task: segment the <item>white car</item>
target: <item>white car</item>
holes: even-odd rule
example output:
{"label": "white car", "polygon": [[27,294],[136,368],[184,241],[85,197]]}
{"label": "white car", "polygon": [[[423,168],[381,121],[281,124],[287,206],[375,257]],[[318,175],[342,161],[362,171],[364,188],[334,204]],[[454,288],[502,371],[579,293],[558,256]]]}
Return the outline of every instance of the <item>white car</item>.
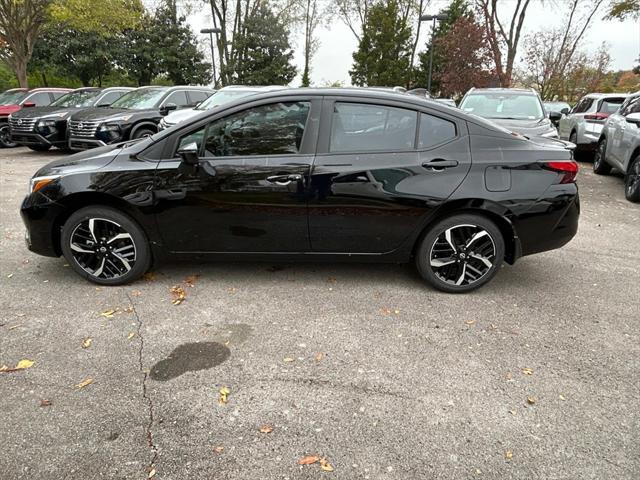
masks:
{"label": "white car", "polygon": [[603,127],[598,143],[598,147],[594,156],[594,172],[598,174],[608,174],[611,169],[615,168],[625,174],[625,197],[631,202],[640,202],[640,91],[628,97],[618,110],[609,116]]}
{"label": "white car", "polygon": [[227,86],[218,90],[208,98],[192,109],[183,109],[175,111],[162,118],[159,124],[159,129],[162,130],[173,126],[179,123],[195,116],[204,111],[246,96],[263,92],[281,89],[285,87],[279,86]]}
{"label": "white car", "polygon": [[561,112],[564,114],[559,122],[558,132],[560,139],[567,140],[576,145],[576,151],[593,151],[596,147],[604,124],[609,115],[617,110],[627,97],[627,94],[614,93],[608,94],[596,93],[592,93],[582,97],[570,112]]}

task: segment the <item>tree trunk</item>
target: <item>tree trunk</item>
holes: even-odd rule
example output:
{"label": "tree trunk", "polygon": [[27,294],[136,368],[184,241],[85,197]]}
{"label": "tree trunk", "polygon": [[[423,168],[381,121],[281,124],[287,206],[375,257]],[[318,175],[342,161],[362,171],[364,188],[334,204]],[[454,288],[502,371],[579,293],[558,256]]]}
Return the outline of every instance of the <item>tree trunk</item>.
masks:
{"label": "tree trunk", "polygon": [[27,67],[27,63],[20,60],[16,60],[14,67],[14,72],[16,75],[18,81],[21,88],[28,88]]}

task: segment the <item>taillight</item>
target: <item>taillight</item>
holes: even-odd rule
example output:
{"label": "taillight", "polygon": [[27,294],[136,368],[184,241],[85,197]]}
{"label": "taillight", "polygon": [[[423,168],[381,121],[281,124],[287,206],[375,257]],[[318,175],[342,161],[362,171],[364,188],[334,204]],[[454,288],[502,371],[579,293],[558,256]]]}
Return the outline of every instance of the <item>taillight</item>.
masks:
{"label": "taillight", "polygon": [[585,120],[590,121],[588,120],[595,121],[606,120],[610,114],[611,113],[599,112],[598,113],[585,115],[584,118]]}
{"label": "taillight", "polygon": [[578,163],[572,160],[566,161],[547,161],[542,164],[542,168],[558,173],[563,175],[560,182],[561,184],[574,183],[576,179],[579,169]]}

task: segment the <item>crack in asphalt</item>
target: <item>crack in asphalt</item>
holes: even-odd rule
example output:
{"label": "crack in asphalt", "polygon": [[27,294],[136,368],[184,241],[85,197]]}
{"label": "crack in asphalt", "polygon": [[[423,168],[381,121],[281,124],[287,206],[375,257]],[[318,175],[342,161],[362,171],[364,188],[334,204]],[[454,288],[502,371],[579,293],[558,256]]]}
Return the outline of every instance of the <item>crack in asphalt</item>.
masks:
{"label": "crack in asphalt", "polygon": [[143,374],[142,387],[142,395],[148,406],[148,415],[149,419],[145,428],[145,432],[148,446],[151,450],[153,454],[148,466],[148,472],[154,469],[158,454],[158,450],[154,443],[153,438],[152,429],[154,422],[154,407],[153,402],[147,391],[147,381],[149,374],[144,368],[143,360],[144,344],[144,338],[142,334],[142,321],[137,311],[134,303],[129,294],[125,293],[128,299],[134,315],[137,321],[137,335],[139,339],[140,345],[138,352],[139,370]]}

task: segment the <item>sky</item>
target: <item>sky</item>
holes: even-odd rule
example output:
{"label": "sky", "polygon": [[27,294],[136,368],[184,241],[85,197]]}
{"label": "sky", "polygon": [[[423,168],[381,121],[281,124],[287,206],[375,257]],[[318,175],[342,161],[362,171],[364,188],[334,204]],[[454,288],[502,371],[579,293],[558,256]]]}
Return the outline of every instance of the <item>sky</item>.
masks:
{"label": "sky", "polygon": [[[357,48],[357,41],[351,31],[339,18],[334,18],[329,25],[318,27],[316,36],[321,44],[312,60],[311,75],[312,84],[318,86],[335,81],[341,81],[347,87],[352,83],[348,72],[353,63],[352,54]],[[634,62],[640,55],[640,22],[632,20],[620,21],[602,20],[604,13],[597,13],[584,37],[582,45],[586,51],[595,51],[603,41],[607,42],[612,59],[611,66],[613,70],[630,69],[634,66]],[[529,6],[523,29],[523,35],[561,24],[563,19],[564,5],[568,0],[548,0],[533,3]],[[303,67],[303,36],[300,32],[292,32],[291,38],[294,48],[294,62],[298,68],[299,74],[290,85],[299,85],[301,72]],[[197,33],[201,28],[211,25],[211,15],[207,6],[193,11],[188,20]],[[432,0],[426,11],[427,15],[437,13],[448,4],[449,0]],[[515,3],[510,0],[500,0],[499,8],[503,8],[505,17],[509,16],[509,10]],[[418,50],[424,50],[430,30],[423,28]],[[209,42],[203,44],[209,58]],[[523,53],[521,42],[518,57]]]}

